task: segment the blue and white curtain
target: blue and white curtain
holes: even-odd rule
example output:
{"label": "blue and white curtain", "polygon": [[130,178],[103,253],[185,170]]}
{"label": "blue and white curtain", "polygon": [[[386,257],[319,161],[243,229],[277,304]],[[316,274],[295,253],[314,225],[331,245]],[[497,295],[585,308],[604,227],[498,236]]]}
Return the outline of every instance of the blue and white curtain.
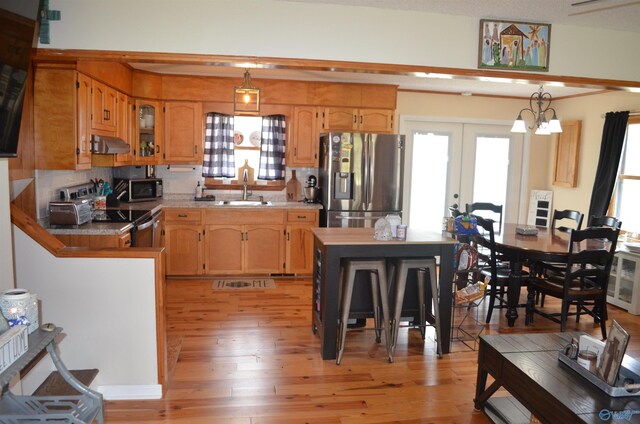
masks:
{"label": "blue and white curtain", "polygon": [[285,115],[271,115],[262,118],[262,136],[260,158],[258,178],[266,180],[279,180],[285,178],[285,156],[286,130]]}
{"label": "blue and white curtain", "polygon": [[234,134],[234,117],[230,115],[226,115],[217,113],[207,113],[206,118],[204,157],[202,172],[202,177],[235,177]]}

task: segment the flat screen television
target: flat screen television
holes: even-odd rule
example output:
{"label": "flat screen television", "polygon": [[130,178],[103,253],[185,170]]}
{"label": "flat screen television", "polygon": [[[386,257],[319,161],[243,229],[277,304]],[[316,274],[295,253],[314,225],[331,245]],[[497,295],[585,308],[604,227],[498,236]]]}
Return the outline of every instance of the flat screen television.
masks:
{"label": "flat screen television", "polygon": [[38,19],[41,8],[39,0],[0,0],[0,157],[17,157],[19,135],[28,73],[31,65],[31,57],[33,48],[37,46]]}

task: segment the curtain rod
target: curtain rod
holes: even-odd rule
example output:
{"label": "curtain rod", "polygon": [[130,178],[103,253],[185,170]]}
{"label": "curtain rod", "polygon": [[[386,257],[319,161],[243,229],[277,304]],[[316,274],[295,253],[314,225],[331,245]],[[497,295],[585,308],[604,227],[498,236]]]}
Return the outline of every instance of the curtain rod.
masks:
{"label": "curtain rod", "polygon": [[[633,116],[640,115],[640,111],[629,111],[629,116]],[[601,118],[605,118],[606,114],[602,114],[601,117]]]}

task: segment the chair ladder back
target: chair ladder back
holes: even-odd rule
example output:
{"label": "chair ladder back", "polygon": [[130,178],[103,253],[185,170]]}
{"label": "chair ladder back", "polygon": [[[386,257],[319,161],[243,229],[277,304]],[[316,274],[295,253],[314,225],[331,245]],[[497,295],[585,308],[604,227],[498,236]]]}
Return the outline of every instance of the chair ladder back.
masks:
{"label": "chair ladder back", "polygon": [[572,229],[565,226],[556,226],[556,222],[564,219],[571,220],[575,221],[575,230],[580,230],[582,225],[584,214],[578,211],[572,210],[554,210],[552,221],[552,228],[562,231],[568,231]]}

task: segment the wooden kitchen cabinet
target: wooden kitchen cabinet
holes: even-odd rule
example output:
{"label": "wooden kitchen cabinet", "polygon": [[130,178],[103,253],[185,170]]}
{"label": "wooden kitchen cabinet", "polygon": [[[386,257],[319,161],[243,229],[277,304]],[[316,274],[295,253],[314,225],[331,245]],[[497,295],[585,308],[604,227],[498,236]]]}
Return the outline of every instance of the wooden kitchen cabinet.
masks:
{"label": "wooden kitchen cabinet", "polygon": [[156,165],[161,163],[162,151],[163,147],[162,120],[163,118],[161,102],[152,100],[144,100],[136,99],[135,105],[136,115],[135,123],[136,129],[135,133],[133,165]]}
{"label": "wooden kitchen cabinet", "polygon": [[319,215],[318,211],[301,210],[291,210],[287,212],[287,218],[285,250],[285,273],[302,274],[311,274],[313,271],[313,255],[314,239],[311,229],[319,225]]}
{"label": "wooden kitchen cabinet", "polygon": [[347,108],[349,107],[329,107],[324,109],[324,119],[323,126],[326,131],[356,131],[378,133],[391,133],[394,131],[393,124],[394,111],[389,109]]}
{"label": "wooden kitchen cabinet", "polygon": [[104,131],[114,136],[116,131],[118,92],[114,89],[96,80],[92,80],[92,107],[91,126],[92,130]]}
{"label": "wooden kitchen cabinet", "polygon": [[286,151],[290,153],[287,159],[287,165],[293,167],[318,167],[319,135],[321,127],[321,118],[320,114],[323,109],[312,106],[300,106],[294,108],[292,136],[290,146]]}
{"label": "wooden kitchen cabinet", "polygon": [[197,102],[165,102],[164,107],[164,147],[163,159],[164,163],[173,164],[202,164],[204,141],[204,132],[202,108],[201,103]]}
{"label": "wooden kitchen cabinet", "polygon": [[207,274],[221,274],[280,273],[284,271],[284,210],[246,209],[220,209],[206,211],[205,240],[205,266]]}
{"label": "wooden kitchen cabinet", "polygon": [[127,248],[131,247],[131,235],[128,231],[122,234],[106,235],[69,234],[55,234],[55,237],[65,244],[66,246],[73,247],[107,248]]}
{"label": "wooden kitchen cabinet", "polygon": [[204,269],[204,230],[202,226],[202,211],[195,209],[164,209],[164,227],[162,232],[166,254],[166,275],[199,275],[203,273]]}
{"label": "wooden kitchen cabinet", "polygon": [[[135,100],[121,92],[117,92],[116,115],[116,131],[115,135],[129,145],[130,149],[128,153],[116,154],[92,154],[91,161],[93,166],[110,167],[127,166],[132,165],[133,159],[133,150],[132,141],[134,138]],[[99,135],[108,134],[108,132],[100,130],[94,130]]]}
{"label": "wooden kitchen cabinet", "polygon": [[203,245],[202,241],[203,237],[201,226],[192,224],[175,224],[165,223],[164,228],[164,241],[166,252],[166,275],[200,275],[203,271]]}
{"label": "wooden kitchen cabinet", "polygon": [[205,251],[205,272],[208,274],[240,274],[244,273],[244,230],[243,226],[215,225],[208,225],[206,228]]}
{"label": "wooden kitchen cabinet", "polygon": [[34,80],[34,119],[35,163],[36,169],[67,170],[82,170],[91,168],[90,138],[91,134],[91,89],[92,79],[72,69],[61,69],[39,66],[36,70]]}

